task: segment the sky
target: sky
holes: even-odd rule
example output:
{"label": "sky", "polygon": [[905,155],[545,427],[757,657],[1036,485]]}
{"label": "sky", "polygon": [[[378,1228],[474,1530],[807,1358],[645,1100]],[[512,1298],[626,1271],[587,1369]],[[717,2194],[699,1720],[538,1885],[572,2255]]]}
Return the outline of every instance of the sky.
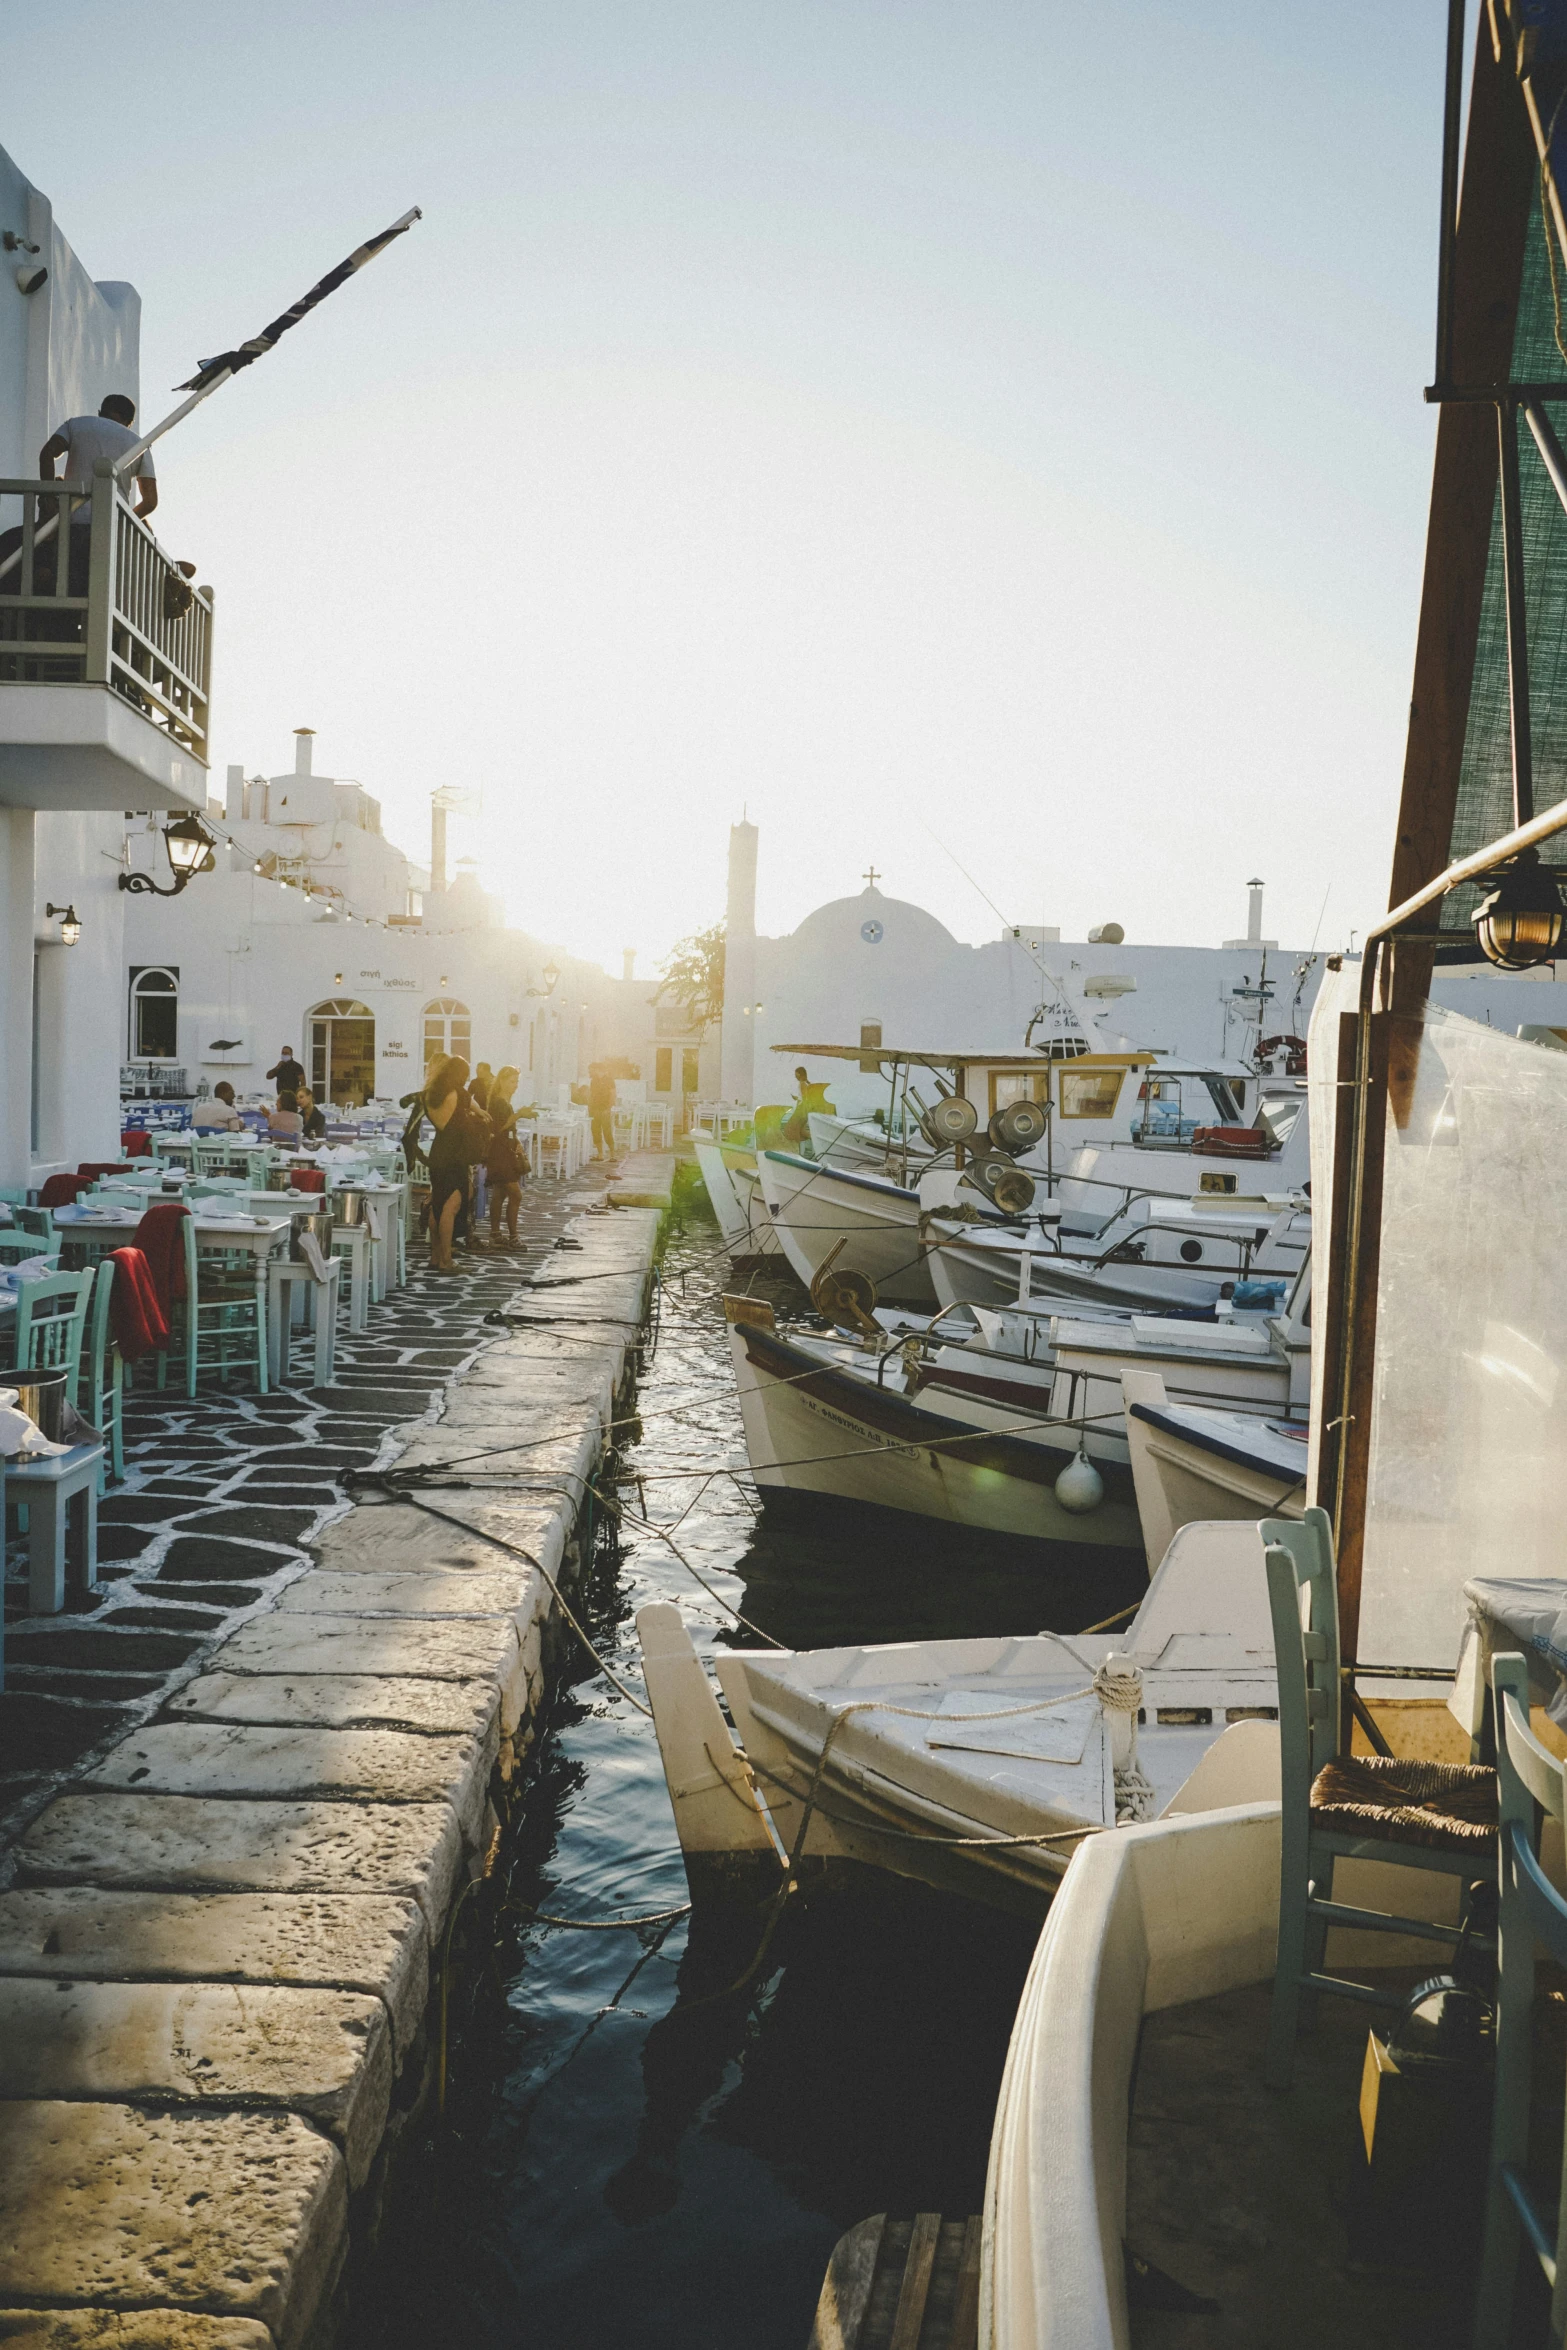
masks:
{"label": "sky", "polygon": [[971,941],[1013,922],[1122,925],[1139,942],[1209,944],[1244,931],[1246,880],[1266,880],[1268,934],[1336,947],[1386,903],[1428,498],[1443,11],[1433,4],[1240,8],[1213,0],[671,0],[272,2],[246,12],[188,0],[55,0],[35,63],[71,67],[69,105],[12,104],[0,134],[95,277],[131,279],[143,296],[143,418],[163,414],[198,360],[253,333],[366,236],[418,203],[419,225],[160,446],[160,538],[216,589],[215,774],[291,767],[293,727],[317,728],[316,766],[377,793],[389,832],[422,859],[437,785],[481,795],[452,837],[517,924],[612,967],[634,945],[643,971],[723,910],[728,828],[745,811],[760,828],[759,927],[777,933],[877,874]]}

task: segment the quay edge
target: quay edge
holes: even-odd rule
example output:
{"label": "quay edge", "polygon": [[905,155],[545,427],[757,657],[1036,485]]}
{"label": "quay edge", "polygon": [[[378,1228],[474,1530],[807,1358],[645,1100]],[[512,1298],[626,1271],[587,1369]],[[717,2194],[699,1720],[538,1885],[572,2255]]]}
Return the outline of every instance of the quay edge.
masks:
{"label": "quay edge", "polygon": [[371,1488],[311,1543],[311,1567],[212,1651],[201,1672],[40,1813],[19,1841],[13,1884],[0,1895],[0,2341],[50,2350],[109,2340],[129,2350],[327,2350],[342,2337],[357,2262],[369,2256],[433,2106],[443,1952],[463,1890],[482,1879],[534,1737],[562,1624],[544,1573],[567,1586],[579,1569],[581,1500],[632,1380],[674,1168],[654,1160],[568,1227],[568,1253],[549,1255],[514,1300],[528,1326],[502,1329],[445,1392],[441,1416],[402,1427],[397,1467],[443,1465],[495,1450],[516,1473],[504,1483],[432,1493],[444,1517]]}

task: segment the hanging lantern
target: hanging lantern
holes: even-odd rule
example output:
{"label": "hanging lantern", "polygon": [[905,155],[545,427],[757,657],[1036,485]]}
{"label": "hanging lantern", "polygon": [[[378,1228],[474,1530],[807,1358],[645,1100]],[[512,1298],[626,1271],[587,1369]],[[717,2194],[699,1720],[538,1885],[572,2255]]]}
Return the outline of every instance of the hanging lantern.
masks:
{"label": "hanging lantern", "polygon": [[1534,850],[1526,850],[1490,878],[1494,885],[1472,917],[1478,943],[1487,960],[1501,969],[1522,971],[1552,959],[1559,949],[1564,925],[1564,912],[1557,875],[1541,867]]}

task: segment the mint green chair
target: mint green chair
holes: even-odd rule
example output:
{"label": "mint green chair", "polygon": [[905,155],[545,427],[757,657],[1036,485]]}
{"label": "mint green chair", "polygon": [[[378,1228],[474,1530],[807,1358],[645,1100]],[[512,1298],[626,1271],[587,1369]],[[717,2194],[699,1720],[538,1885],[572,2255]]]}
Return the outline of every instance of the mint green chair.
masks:
{"label": "mint green chair", "polygon": [[125,1366],[109,1325],[116,1269],[111,1257],[104,1257],[96,1268],[86,1339],[87,1396],[84,1415],[105,1437],[105,1458],[98,1477],[101,1492],[110,1473],[117,1483],[124,1478],[123,1397]]}
{"label": "mint green chair", "polygon": [[71,1405],[79,1408],[79,1385],[84,1333],[95,1274],[91,1271],[53,1274],[18,1284],[14,1343],[14,1362],[25,1369],[63,1369],[66,1373],[66,1396]]}
{"label": "mint green chair", "polygon": [[1339,1858],[1369,1859],[1472,1879],[1496,1874],[1496,1774],[1483,1766],[1353,1754],[1340,1749],[1342,1701],[1336,1567],[1327,1512],[1313,1506],[1302,1521],[1270,1519],[1261,1523],[1278,1669],[1282,1815],[1279,1945],[1264,2077],[1271,2088],[1289,2087],[1303,2003],[1323,1991],[1397,2009],[1404,1997],[1324,1972],[1326,1935],[1334,1925],[1458,1944],[1461,1927],[1364,1909],[1333,1900],[1334,1868]]}
{"label": "mint green chair", "polygon": [[237,1252],[232,1264],[211,1253],[199,1261],[193,1217],[182,1218],[186,1288],[186,1299],[175,1302],[175,1347],[184,1354],[187,1396],[195,1397],[199,1372],[215,1369],[223,1380],[236,1367],[253,1367],[259,1392],[269,1392],[265,1306],[256,1289],[252,1262],[247,1252]]}
{"label": "mint green chair", "polygon": [[1553,2289],[1549,2341],[1560,2345],[1567,2329],[1567,2198],[1542,2202],[1525,2175],[1529,2150],[1536,1945],[1559,1967],[1567,1967],[1567,1903],[1544,1875],[1535,1853],[1537,1809],[1567,1825],[1567,1793],[1562,1762],[1543,1746],[1530,1729],[1527,1665],[1520,1654],[1493,1656],[1491,1666],[1500,1802],[1499,1874],[1500,1901],[1495,2080],[1483,2247],[1473,2337],[1474,2350],[1503,2350],[1510,2341],[1520,2236],[1526,2239]]}
{"label": "mint green chair", "polygon": [[59,1239],[43,1240],[34,1235],[0,1228],[0,1265],[13,1265],[39,1257],[46,1257],[51,1263],[58,1264],[61,1246]]}

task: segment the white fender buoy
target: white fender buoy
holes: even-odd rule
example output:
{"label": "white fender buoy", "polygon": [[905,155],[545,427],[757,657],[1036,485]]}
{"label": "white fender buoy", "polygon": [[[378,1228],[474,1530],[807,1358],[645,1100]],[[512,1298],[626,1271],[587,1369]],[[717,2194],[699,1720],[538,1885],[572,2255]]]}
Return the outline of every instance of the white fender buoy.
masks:
{"label": "white fender buoy", "polygon": [[1060,1473],[1054,1483],[1055,1498],[1063,1509],[1074,1514],[1088,1514],[1099,1506],[1105,1496],[1103,1479],[1082,1448]]}

